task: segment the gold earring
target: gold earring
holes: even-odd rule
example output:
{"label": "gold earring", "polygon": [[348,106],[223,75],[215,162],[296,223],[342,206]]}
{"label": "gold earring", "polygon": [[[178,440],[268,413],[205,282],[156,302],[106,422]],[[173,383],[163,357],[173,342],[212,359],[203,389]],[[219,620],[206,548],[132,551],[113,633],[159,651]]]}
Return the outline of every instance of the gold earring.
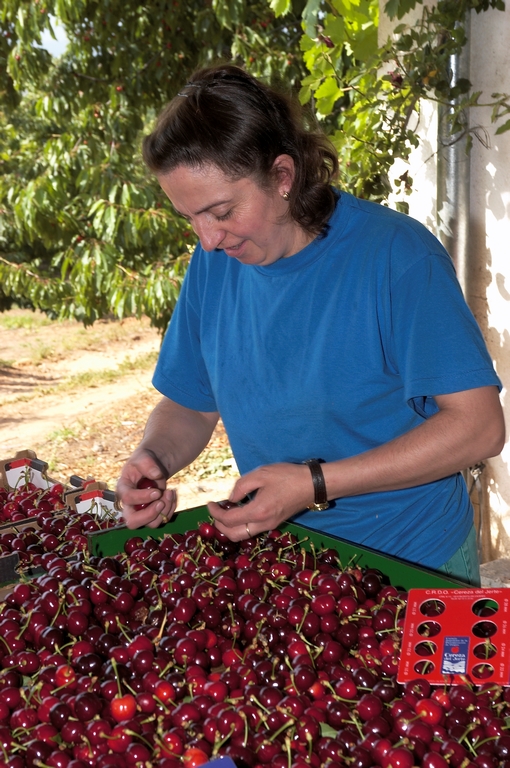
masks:
{"label": "gold earring", "polygon": [[281,195],[284,200],[288,201],[290,198],[289,192],[287,191],[286,191],[281,194]]}

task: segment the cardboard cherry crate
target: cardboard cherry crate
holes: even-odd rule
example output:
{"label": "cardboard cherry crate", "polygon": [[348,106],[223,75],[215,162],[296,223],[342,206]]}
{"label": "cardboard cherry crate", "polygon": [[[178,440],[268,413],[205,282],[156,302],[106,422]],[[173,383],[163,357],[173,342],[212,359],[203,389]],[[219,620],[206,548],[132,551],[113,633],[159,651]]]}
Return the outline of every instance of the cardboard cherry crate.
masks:
{"label": "cardboard cherry crate", "polygon": [[[60,511],[55,511],[55,516],[64,515],[70,511],[80,513],[91,512],[96,515],[118,515],[115,493],[107,488],[106,483],[99,482],[94,478],[83,478],[73,475],[64,487],[63,502],[66,506]],[[0,488],[12,491],[29,483],[40,491],[50,490],[54,485],[62,485],[48,476],[48,463],[39,459],[34,451],[26,449],[17,451],[14,456],[0,461]],[[17,552],[0,554],[0,587],[7,587],[14,584],[20,580],[33,578],[43,573],[43,568],[20,564],[20,558]],[[0,521],[0,533],[17,533],[26,529],[38,531],[40,527],[36,517],[28,516],[23,519]]]}

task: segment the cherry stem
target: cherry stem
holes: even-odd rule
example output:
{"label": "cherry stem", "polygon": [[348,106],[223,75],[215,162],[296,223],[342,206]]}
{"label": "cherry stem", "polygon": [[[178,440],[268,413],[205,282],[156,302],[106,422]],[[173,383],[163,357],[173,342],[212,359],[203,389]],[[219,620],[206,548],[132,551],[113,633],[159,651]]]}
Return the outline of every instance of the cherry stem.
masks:
{"label": "cherry stem", "polygon": [[314,563],[313,568],[314,572],[317,568],[317,555],[315,547],[313,541],[310,541],[310,548],[313,558]]}
{"label": "cherry stem", "polygon": [[[300,633],[305,620],[308,613],[310,609],[308,604],[304,606],[304,614],[297,628],[297,632]],[[311,584],[311,579],[310,582]]]}
{"label": "cherry stem", "polygon": [[255,704],[267,714],[270,714],[270,711],[259,701],[255,695],[251,694],[249,698],[251,699],[249,700],[255,702]]}
{"label": "cherry stem", "polygon": [[155,694],[154,693],[154,697],[156,700],[161,706],[167,715],[170,711],[166,703]]}
{"label": "cherry stem", "polygon": [[292,764],[291,740],[288,735],[285,735],[284,749],[287,754],[287,768],[291,768]]}
{"label": "cherry stem", "polygon": [[[478,748],[482,745],[496,740],[499,737],[495,735],[494,736],[490,736],[480,740],[476,742],[476,747]],[[504,728],[503,726],[503,730],[505,730],[505,726]],[[508,729],[507,725],[506,729]]]}
{"label": "cherry stem", "polygon": [[351,712],[350,717],[350,721],[354,724],[360,735],[363,739],[363,734],[361,722],[354,712]]}
{"label": "cherry stem", "polygon": [[8,651],[8,655],[12,655],[12,650],[5,639],[0,634],[0,638],[6,647]]}
{"label": "cherry stem", "polygon": [[132,736],[143,742],[148,748],[152,749],[152,744],[141,734],[130,729],[126,729],[125,733],[128,735]]}
{"label": "cherry stem", "polygon": [[308,761],[310,762],[312,754],[313,754],[313,738],[311,734],[307,732],[306,734],[306,738],[308,742]]}
{"label": "cherry stem", "polygon": [[118,692],[119,697],[122,697],[122,691],[120,679],[118,672],[117,662],[116,661],[114,657],[112,655],[111,661],[115,676],[117,684]]}
{"label": "cherry stem", "polygon": [[216,584],[217,581],[219,577],[227,571],[229,570],[228,566],[224,566],[221,570],[214,574],[208,582],[209,583]]}
{"label": "cherry stem", "polygon": [[43,683],[42,681],[38,681],[30,690],[27,697],[25,690],[21,689],[20,688],[20,692],[27,704],[30,704],[32,698],[38,695],[42,687]]}
{"label": "cherry stem", "polygon": [[118,622],[119,628],[124,637],[129,641],[133,640],[132,639],[130,635],[126,632],[126,625],[122,624],[123,623]]}
{"label": "cherry stem", "polygon": [[212,753],[213,756],[216,756],[219,750],[231,737],[235,730],[235,725],[233,722],[227,735],[222,738],[219,742],[215,743]]}
{"label": "cherry stem", "polygon": [[84,735],[82,735],[82,738],[86,745],[87,745],[89,752],[89,758],[92,758],[93,756],[93,751],[92,746],[89,739]]}
{"label": "cherry stem", "polygon": [[64,683],[64,684],[55,688],[51,690],[52,695],[54,695],[58,693],[60,691],[69,687],[67,683]]}
{"label": "cherry stem", "polygon": [[58,609],[54,616],[53,616],[49,626],[54,626],[56,620],[60,614],[61,613],[62,603],[63,602],[59,601]]}
{"label": "cherry stem", "polygon": [[128,684],[126,680],[124,680],[123,684],[132,695],[136,697],[136,691]]}
{"label": "cherry stem", "polygon": [[[12,732],[12,737],[17,741],[18,737],[26,733],[26,729],[22,727],[18,727],[20,728],[15,728]],[[22,749],[26,751],[28,747],[28,745],[20,743],[16,743],[16,748]]]}
{"label": "cherry stem", "polygon": [[241,712],[240,714],[244,722],[244,731],[243,746],[246,747],[249,737],[249,730],[248,719],[245,713]]}
{"label": "cherry stem", "polygon": [[[347,699],[337,694],[334,688],[329,681],[324,680],[323,683],[327,688],[329,688],[335,700],[341,701],[343,702],[352,704],[354,700],[352,699]],[[365,689],[368,690],[370,689]]]}
{"label": "cherry stem", "polygon": [[168,617],[168,613],[169,612],[165,611],[165,614],[162,620],[160,629],[157,635],[154,640],[154,645],[158,646],[163,634],[164,630]]}
{"label": "cherry stem", "polygon": [[459,743],[465,742],[468,749],[476,756],[477,752],[475,748],[467,738],[468,734],[478,725],[474,723],[469,723],[466,727],[465,731],[459,739]]}
{"label": "cherry stem", "polygon": [[268,740],[272,742],[282,733],[287,729],[290,727],[294,726],[295,722],[296,721],[290,720],[286,722],[280,727],[280,728],[271,735]]}
{"label": "cherry stem", "polygon": [[160,675],[161,678],[164,678],[165,674],[174,666],[174,662],[173,661],[169,661],[168,663],[161,672]]}

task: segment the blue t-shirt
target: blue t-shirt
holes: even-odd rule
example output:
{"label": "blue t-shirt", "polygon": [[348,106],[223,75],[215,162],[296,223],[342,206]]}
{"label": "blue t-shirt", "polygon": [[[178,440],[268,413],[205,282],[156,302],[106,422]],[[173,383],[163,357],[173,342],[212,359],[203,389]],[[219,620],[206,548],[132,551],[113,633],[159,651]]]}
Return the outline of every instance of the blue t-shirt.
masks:
{"label": "blue t-shirt", "polygon": [[[479,329],[460,291],[451,259],[436,238],[417,221],[385,207],[341,194],[325,238],[317,238],[299,253],[266,266],[245,265],[221,251],[207,252],[198,246],[192,258],[164,343],[152,383],[161,393],[189,409],[220,412],[241,474],[272,462],[298,462],[317,455],[327,462],[362,453],[413,429],[437,410],[433,396],[499,383]],[[329,533],[432,568],[442,566],[462,544],[472,524],[472,510],[462,476],[456,475],[409,489],[338,498],[326,512],[303,512],[298,521]]]}

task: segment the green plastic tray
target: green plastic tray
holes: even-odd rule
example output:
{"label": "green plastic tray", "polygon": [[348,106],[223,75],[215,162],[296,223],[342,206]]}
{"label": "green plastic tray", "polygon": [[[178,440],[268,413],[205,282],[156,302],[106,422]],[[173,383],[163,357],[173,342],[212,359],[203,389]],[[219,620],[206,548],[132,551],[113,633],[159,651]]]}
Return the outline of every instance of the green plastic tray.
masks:
{"label": "green plastic tray", "polygon": [[[356,545],[350,542],[298,524],[290,523],[280,527],[281,531],[290,531],[301,541],[304,548],[309,550],[313,546],[317,550],[323,548],[332,548],[337,550],[342,567],[355,564],[361,567],[377,568],[386,575],[394,586],[407,591],[413,588],[465,588],[466,584],[455,580],[437,572],[416,566],[400,559],[384,555],[374,550]],[[206,505],[179,512],[169,523],[156,529],[145,527],[133,530],[120,526],[108,530],[89,534],[88,538],[90,554],[100,556],[110,556],[121,552],[126,541],[133,536],[161,538],[166,534],[182,533],[196,528],[199,522],[210,519]]]}

